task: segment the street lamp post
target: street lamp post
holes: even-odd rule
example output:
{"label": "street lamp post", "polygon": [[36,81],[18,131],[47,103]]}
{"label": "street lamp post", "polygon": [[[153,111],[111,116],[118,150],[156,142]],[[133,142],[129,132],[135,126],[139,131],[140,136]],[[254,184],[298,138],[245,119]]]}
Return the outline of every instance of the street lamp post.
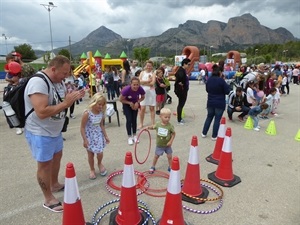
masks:
{"label": "street lamp post", "polygon": [[258,49],[255,49],[255,65],[256,63],[256,58],[258,51]]}
{"label": "street lamp post", "polygon": [[283,50],[283,55],[285,60],[287,60],[287,54],[288,50]]}
{"label": "street lamp post", "polygon": [[177,54],[177,37],[175,37],[176,43],[176,56]]}
{"label": "street lamp post", "polygon": [[8,38],[3,32],[2,36],[4,37],[5,41],[6,50],[6,54],[8,54],[7,41]]}
{"label": "street lamp post", "polygon": [[51,51],[50,56],[51,58],[51,54],[53,51],[53,43],[52,34],[51,19],[50,13],[53,8],[56,7],[58,7],[54,5],[53,2],[49,2],[48,4],[39,4],[45,7],[44,8],[49,12],[49,20],[50,30],[51,46]]}
{"label": "street lamp post", "polygon": [[128,59],[130,59],[130,45],[131,39],[127,39],[127,45],[128,55]]}
{"label": "street lamp post", "polygon": [[210,46],[210,59],[212,59],[212,48],[215,46]]}

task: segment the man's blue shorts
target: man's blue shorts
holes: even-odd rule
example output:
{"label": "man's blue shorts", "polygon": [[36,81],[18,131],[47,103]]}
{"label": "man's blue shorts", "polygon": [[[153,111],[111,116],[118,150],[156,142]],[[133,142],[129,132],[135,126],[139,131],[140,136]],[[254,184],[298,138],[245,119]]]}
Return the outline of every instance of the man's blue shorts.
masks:
{"label": "man's blue shorts", "polygon": [[25,136],[27,140],[27,142],[31,150],[33,158],[37,161],[40,162],[46,162],[52,160],[54,154],[59,152],[62,151],[63,147],[63,141],[62,134],[56,137],[52,137],[42,136],[35,135],[25,129]]}

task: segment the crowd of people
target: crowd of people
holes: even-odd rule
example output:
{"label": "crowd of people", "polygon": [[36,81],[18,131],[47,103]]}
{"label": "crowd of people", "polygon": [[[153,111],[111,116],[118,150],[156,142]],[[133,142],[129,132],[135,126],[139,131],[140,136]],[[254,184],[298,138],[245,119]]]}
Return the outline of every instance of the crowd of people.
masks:
{"label": "crowd of people", "polygon": [[209,129],[211,123],[214,117],[214,122],[212,136],[212,140],[216,140],[221,118],[226,108],[225,100],[227,104],[227,114],[229,121],[233,121],[233,113],[238,111],[239,115],[237,117],[240,122],[245,122],[246,117],[250,116],[254,122],[254,126],[253,130],[257,131],[261,130],[258,124],[258,119],[269,119],[269,116],[278,116],[277,111],[280,101],[281,96],[290,94],[289,84],[293,81],[294,85],[299,85],[298,77],[300,76],[299,70],[299,66],[275,65],[274,68],[269,68],[264,64],[260,64],[257,66],[248,67],[244,65],[241,66],[233,78],[234,82],[234,86],[225,82],[224,67],[223,68],[224,63],[221,62],[212,66],[212,75],[205,81],[206,85],[206,90],[208,94],[207,107],[207,115],[202,132],[202,137],[205,138]]}
{"label": "crowd of people", "polygon": [[[129,145],[140,142],[137,138],[137,131],[143,129],[156,130],[156,146],[152,164],[150,168],[151,173],[155,172],[157,162],[160,156],[166,153],[169,172],[173,153],[172,146],[175,136],[175,129],[170,120],[172,114],[170,109],[166,108],[166,104],[172,103],[172,98],[168,93],[170,87],[166,65],[162,64],[155,68],[153,62],[148,59],[142,67],[137,66],[137,61],[124,61],[122,71],[113,66],[106,66],[99,77],[96,70],[92,75],[84,69],[78,77],[74,76],[71,62],[65,56],[57,56],[51,59],[47,67],[40,72],[44,75],[51,87],[49,92],[44,80],[36,78],[31,78],[26,87],[24,98],[27,112],[34,107],[34,112],[27,118],[24,133],[33,157],[37,162],[37,180],[44,197],[44,207],[55,212],[63,212],[61,201],[57,200],[53,193],[64,189],[64,185],[58,182],[58,177],[63,146],[62,129],[69,113],[70,118],[75,119],[74,112],[75,104],[80,104],[86,92],[87,86],[90,99],[87,108],[82,114],[81,118],[80,133],[87,153],[88,163],[90,168],[89,179],[94,180],[97,176],[94,159],[96,157],[96,164],[101,176],[105,176],[107,172],[103,162],[103,153],[106,145],[110,143],[104,124],[106,114],[107,102],[111,100],[120,101],[126,120],[125,127]],[[241,75],[234,77],[237,87],[233,90],[224,77],[224,63],[220,62],[212,66],[212,75],[205,80],[207,96],[206,108],[207,112],[202,131],[201,136],[206,139],[211,123],[213,122],[211,139],[216,140],[221,119],[225,110],[230,121],[234,120],[233,113],[238,112],[238,121],[245,122],[247,116],[253,118],[255,131],[260,131],[259,119],[267,119],[271,116],[276,116],[280,101],[280,95],[289,95],[289,86],[292,78],[295,85],[299,85],[299,68],[296,67],[292,69],[285,66],[277,66],[273,69],[267,68],[262,64],[255,68],[240,66]],[[189,76],[186,71],[191,65],[191,60],[187,58],[182,61],[175,74],[174,91],[178,99],[176,114],[178,127],[186,124],[183,118],[183,109],[188,98],[189,84]],[[6,80],[12,85],[16,85],[20,80],[15,78],[15,74],[11,74],[8,67]],[[148,105],[150,116],[150,124],[145,124],[145,113]],[[9,54],[8,63],[17,56]],[[155,115],[159,115],[159,121],[155,120]]]}

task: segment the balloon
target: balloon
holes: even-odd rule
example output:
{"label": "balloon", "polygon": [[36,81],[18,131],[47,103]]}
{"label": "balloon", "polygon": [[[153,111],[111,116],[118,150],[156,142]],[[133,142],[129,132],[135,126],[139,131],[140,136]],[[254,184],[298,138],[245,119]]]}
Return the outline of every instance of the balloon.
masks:
{"label": "balloon", "polygon": [[10,73],[15,74],[17,74],[21,72],[21,68],[22,69],[20,64],[16,62],[10,62],[8,65],[8,66]]}
{"label": "balloon", "polygon": [[208,63],[205,64],[206,67],[209,72],[212,72],[212,68],[213,64],[208,62]]}
{"label": "balloon", "polygon": [[262,98],[264,96],[264,92],[262,91],[258,91],[257,94],[258,97]]}
{"label": "balloon", "polygon": [[201,63],[200,62],[198,66],[199,70],[203,69],[207,69],[206,68],[205,64]]}

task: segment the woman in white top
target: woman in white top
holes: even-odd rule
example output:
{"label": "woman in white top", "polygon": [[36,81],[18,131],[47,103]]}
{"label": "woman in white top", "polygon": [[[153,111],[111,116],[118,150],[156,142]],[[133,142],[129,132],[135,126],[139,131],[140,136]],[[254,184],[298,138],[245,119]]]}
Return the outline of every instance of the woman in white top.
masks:
{"label": "woman in white top", "polygon": [[155,125],[155,115],[156,97],[155,88],[154,86],[156,79],[155,73],[153,71],[153,62],[149,60],[146,63],[145,69],[141,72],[139,77],[141,86],[144,89],[145,93],[145,99],[140,103],[140,107],[141,106],[139,115],[140,117],[140,122],[139,129],[143,128],[144,124],[144,118],[145,114],[146,106],[149,106],[151,119],[151,125]]}
{"label": "woman in white top", "polygon": [[247,98],[247,102],[248,102],[250,106],[255,106],[257,105],[256,98],[254,94],[255,86],[255,82],[253,81],[249,81],[247,84],[246,94]]}

